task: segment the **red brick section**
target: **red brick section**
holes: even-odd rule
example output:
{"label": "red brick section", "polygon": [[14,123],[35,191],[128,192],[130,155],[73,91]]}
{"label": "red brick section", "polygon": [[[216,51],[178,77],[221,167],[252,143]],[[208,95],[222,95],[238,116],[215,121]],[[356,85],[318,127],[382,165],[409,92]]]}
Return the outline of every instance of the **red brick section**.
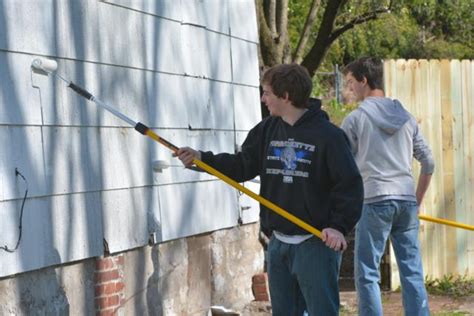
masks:
{"label": "red brick section", "polygon": [[112,256],[100,257],[96,259],[96,266],[94,278],[95,286],[95,298],[96,316],[109,316],[116,315],[116,312],[123,302],[124,298],[124,286],[125,288],[123,273],[124,259],[124,255]]}
{"label": "red brick section", "polygon": [[267,273],[259,273],[261,274],[257,274],[252,277],[252,290],[256,301],[269,301],[269,295],[268,280]]}

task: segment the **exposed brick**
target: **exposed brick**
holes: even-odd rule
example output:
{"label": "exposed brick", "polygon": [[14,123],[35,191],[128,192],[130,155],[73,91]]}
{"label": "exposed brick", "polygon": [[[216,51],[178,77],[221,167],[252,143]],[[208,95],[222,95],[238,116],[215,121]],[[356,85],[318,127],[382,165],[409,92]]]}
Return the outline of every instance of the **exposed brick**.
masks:
{"label": "exposed brick", "polygon": [[255,285],[252,287],[255,294],[266,293],[268,292],[267,286],[263,285]]}
{"label": "exposed brick", "polygon": [[122,291],[125,287],[125,283],[123,282],[118,282],[116,283],[115,284],[117,293],[118,292]]}
{"label": "exposed brick", "polygon": [[107,270],[111,269],[115,267],[114,261],[112,258],[108,257],[106,258],[104,258],[96,260],[96,270],[100,271]]}
{"label": "exposed brick", "polygon": [[102,297],[104,298],[96,298],[95,301],[95,305],[97,310],[107,309],[105,308],[109,307],[108,305],[108,298],[106,297]]}
{"label": "exposed brick", "polygon": [[97,316],[115,316],[116,314],[116,308],[109,308],[111,309],[102,310],[97,312],[96,315]]}
{"label": "exposed brick", "polygon": [[255,298],[256,301],[263,301],[265,302],[270,301],[269,296],[268,294],[263,294],[261,295],[256,295]]}
{"label": "exposed brick", "polygon": [[262,274],[257,274],[252,277],[252,282],[253,284],[260,283],[267,283],[267,274],[265,273],[260,273]]}
{"label": "exposed brick", "polygon": [[98,258],[96,261],[96,269],[94,277],[95,281],[95,296],[96,316],[107,316],[116,315],[116,311],[124,297],[123,291],[125,287],[122,272],[122,267],[124,263],[124,255],[119,255],[117,256],[109,256],[105,258]]}
{"label": "exposed brick", "polygon": [[95,296],[98,297],[105,296],[119,292],[122,288],[118,289],[117,288],[116,283],[104,283],[106,284],[96,285],[95,288]]}
{"label": "exposed brick", "polygon": [[108,297],[108,306],[115,306],[119,305],[120,301],[120,297],[119,295],[116,295]]}
{"label": "exposed brick", "polygon": [[119,255],[119,256],[115,258],[115,262],[120,265],[123,266],[124,264],[124,258],[126,258],[122,255]]}
{"label": "exposed brick", "polygon": [[266,273],[262,273],[260,274],[254,275],[252,278],[252,290],[256,301],[269,301],[268,279],[267,275]]}
{"label": "exposed brick", "polygon": [[102,272],[96,272],[95,275],[95,280],[96,284],[104,283],[110,281],[115,280],[119,278],[119,272],[116,268],[115,270],[113,270]]}

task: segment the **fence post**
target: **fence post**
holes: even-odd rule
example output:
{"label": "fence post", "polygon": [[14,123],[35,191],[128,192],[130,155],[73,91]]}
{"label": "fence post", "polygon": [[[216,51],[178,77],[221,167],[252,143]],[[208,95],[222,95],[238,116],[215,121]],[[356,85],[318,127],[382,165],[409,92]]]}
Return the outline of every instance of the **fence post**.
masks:
{"label": "fence post", "polygon": [[338,64],[335,64],[334,68],[335,86],[336,105],[338,107],[341,101],[341,97],[340,93],[341,87],[339,67]]}

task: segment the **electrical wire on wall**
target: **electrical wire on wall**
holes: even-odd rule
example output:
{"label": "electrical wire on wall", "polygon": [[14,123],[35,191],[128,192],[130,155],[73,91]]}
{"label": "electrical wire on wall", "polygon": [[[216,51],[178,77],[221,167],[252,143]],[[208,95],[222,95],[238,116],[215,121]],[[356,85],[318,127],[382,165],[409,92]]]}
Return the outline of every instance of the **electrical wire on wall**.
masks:
{"label": "electrical wire on wall", "polygon": [[15,252],[18,248],[20,244],[22,235],[22,222],[24,207],[28,193],[28,183],[26,179],[21,172],[20,173],[16,167],[15,170],[15,175],[21,177],[25,183],[26,187],[25,192],[21,206],[20,212],[19,223],[19,234],[17,242],[14,248],[10,249],[7,245],[3,246],[0,246],[0,249],[5,251],[11,253]]}

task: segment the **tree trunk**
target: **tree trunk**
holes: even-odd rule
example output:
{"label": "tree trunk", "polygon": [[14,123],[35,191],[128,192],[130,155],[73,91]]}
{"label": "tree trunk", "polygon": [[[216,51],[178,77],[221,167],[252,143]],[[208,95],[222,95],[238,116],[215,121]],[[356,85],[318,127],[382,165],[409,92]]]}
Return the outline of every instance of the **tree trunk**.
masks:
{"label": "tree trunk", "polygon": [[262,0],[256,0],[257,17],[259,30],[260,48],[263,64],[261,67],[270,67],[284,62],[288,60],[287,56],[290,55],[289,48],[288,25],[288,0],[271,1],[267,3]]}
{"label": "tree trunk", "polygon": [[302,66],[306,67],[311,77],[315,75],[316,71],[322,62],[327,52],[330,47],[331,42],[330,37],[334,27],[334,23],[336,19],[340,9],[348,0],[330,0],[327,4],[320,27],[318,33],[317,37],[313,46],[302,62]]}

